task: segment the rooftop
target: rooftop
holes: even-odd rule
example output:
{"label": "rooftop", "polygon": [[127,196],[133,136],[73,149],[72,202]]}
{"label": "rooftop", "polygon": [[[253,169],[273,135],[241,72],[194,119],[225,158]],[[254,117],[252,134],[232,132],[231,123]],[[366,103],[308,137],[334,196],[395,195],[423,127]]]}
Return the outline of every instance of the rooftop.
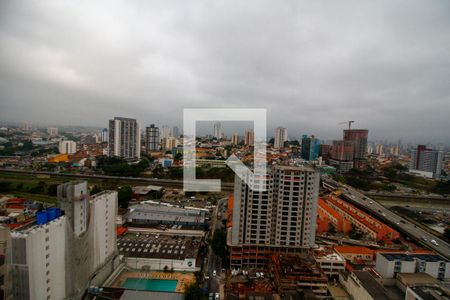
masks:
{"label": "rooftop", "polygon": [[432,285],[421,285],[415,286],[410,288],[413,292],[424,300],[450,300],[450,290],[447,288],[441,285],[434,284]]}
{"label": "rooftop", "polygon": [[337,252],[341,253],[345,253],[360,254],[373,255],[375,251],[369,248],[361,246],[335,246],[334,248]]}
{"label": "rooftop", "polygon": [[117,244],[120,254],[129,257],[154,258],[163,258],[168,259],[183,260],[187,258],[196,258],[197,256],[201,241],[198,237],[189,237],[173,235],[166,235],[151,233],[128,233],[123,236],[118,238]]}
{"label": "rooftop", "polygon": [[140,204],[130,207],[130,212],[127,217],[129,219],[140,220],[163,221],[171,222],[188,223],[196,223],[201,224],[205,222],[206,211],[198,209],[173,206],[165,204],[151,203],[146,203]]}
{"label": "rooftop", "polygon": [[386,292],[382,285],[368,272],[366,271],[353,271],[354,276],[358,279],[363,287],[373,298],[373,299],[382,300],[387,300],[390,299],[386,296]]}
{"label": "rooftop", "polygon": [[330,196],[326,199],[328,201],[346,213],[350,215],[372,231],[377,232],[383,231],[395,233],[397,232],[391,228],[383,223],[372,217],[368,215],[359,209],[345,201],[341,199]]}
{"label": "rooftop", "polygon": [[399,260],[402,261],[413,261],[417,259],[428,262],[440,262],[442,261],[446,262],[450,262],[449,260],[437,254],[415,254],[395,253],[379,253],[389,261]]}
{"label": "rooftop", "polygon": [[132,189],[134,194],[145,195],[152,191],[160,191],[164,188],[161,186],[152,185],[149,185],[145,186],[134,186]]}

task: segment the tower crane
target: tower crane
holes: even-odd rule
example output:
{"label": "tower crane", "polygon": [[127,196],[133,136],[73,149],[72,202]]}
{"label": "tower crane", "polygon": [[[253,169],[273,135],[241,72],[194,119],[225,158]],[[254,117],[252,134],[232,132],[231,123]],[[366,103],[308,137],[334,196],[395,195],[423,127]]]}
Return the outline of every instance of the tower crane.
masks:
{"label": "tower crane", "polygon": [[348,124],[348,128],[350,131],[351,127],[351,124],[355,122],[356,121],[346,121],[338,123],[341,125],[342,124]]}

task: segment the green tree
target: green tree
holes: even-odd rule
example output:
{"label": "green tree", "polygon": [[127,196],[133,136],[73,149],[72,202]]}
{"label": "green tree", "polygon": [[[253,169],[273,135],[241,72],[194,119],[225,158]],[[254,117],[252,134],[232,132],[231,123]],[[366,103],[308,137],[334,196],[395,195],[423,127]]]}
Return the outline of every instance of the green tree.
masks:
{"label": "green tree", "polygon": [[24,141],[23,144],[23,149],[26,150],[32,150],[34,147],[32,142],[30,141]]}
{"label": "green tree", "polygon": [[46,189],[46,183],[43,181],[39,181],[36,185],[30,188],[29,192],[32,193],[41,194],[45,193]]}
{"label": "green tree", "polygon": [[5,193],[10,192],[11,190],[11,182],[9,181],[0,181],[0,192]]}
{"label": "green tree", "polygon": [[118,204],[120,208],[128,208],[129,202],[132,199],[133,195],[132,188],[129,186],[123,186],[125,187],[121,187],[118,192]]}
{"label": "green tree", "polygon": [[207,296],[203,294],[197,281],[196,281],[187,286],[187,287],[185,290],[184,297],[185,295],[185,300],[200,300],[207,299]]}
{"label": "green tree", "polygon": [[93,195],[101,192],[102,190],[98,185],[94,185],[92,188],[90,193]]}
{"label": "green tree", "polygon": [[47,194],[50,196],[57,196],[57,190],[58,184],[52,184],[48,186],[47,190]]}
{"label": "green tree", "polygon": [[212,241],[211,242],[211,246],[214,253],[222,259],[222,265],[226,268],[229,264],[229,256],[228,249],[226,243],[226,231],[225,229],[221,230],[216,229],[213,235]]}

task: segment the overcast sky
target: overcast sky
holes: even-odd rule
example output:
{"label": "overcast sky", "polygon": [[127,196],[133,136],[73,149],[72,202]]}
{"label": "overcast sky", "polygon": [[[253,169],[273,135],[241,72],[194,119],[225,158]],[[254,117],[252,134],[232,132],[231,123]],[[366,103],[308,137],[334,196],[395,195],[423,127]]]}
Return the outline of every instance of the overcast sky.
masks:
{"label": "overcast sky", "polygon": [[0,121],[29,121],[38,124],[107,126],[108,119],[117,116],[137,118],[143,125],[155,124],[182,125],[182,108],[253,107],[268,109],[269,136],[278,125],[288,127],[290,137],[307,133],[328,139],[339,138],[345,125],[338,125],[340,121],[355,120],[354,127],[370,129],[369,138],[386,138],[450,144],[450,0],[414,1],[200,1],[39,1],[1,0],[0,5]]}

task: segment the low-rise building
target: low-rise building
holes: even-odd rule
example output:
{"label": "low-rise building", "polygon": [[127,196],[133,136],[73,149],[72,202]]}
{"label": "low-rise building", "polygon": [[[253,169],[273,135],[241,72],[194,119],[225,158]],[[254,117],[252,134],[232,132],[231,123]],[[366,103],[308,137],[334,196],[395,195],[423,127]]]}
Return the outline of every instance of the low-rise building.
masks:
{"label": "low-rise building", "polygon": [[342,216],[339,212],[334,209],[323,200],[319,198],[318,214],[319,216],[318,220],[324,220],[323,222],[328,223],[323,227],[328,227],[331,225],[337,232],[348,233],[351,229],[351,222],[347,219]]}
{"label": "low-rise building", "polygon": [[427,285],[417,285],[412,287],[408,287],[406,291],[405,300],[446,300],[450,299],[450,289],[446,286],[435,284],[429,284]]}
{"label": "low-rise building", "polygon": [[314,257],[316,261],[325,274],[329,277],[338,277],[339,273],[345,270],[345,266],[346,262],[344,258],[330,248],[322,247],[314,251]]}
{"label": "low-rise building", "polygon": [[384,278],[395,278],[398,273],[426,273],[437,279],[442,280],[450,278],[450,261],[442,256],[435,254],[418,254],[398,253],[378,252],[376,258],[376,271]]}
{"label": "low-rise building", "polygon": [[361,246],[335,246],[334,249],[337,253],[344,257],[347,260],[352,263],[359,264],[371,264],[374,262],[375,256],[375,250],[373,250],[369,248]]}
{"label": "low-rise building", "polygon": [[208,209],[178,207],[169,204],[161,203],[149,202],[130,207],[130,212],[126,215],[126,219],[129,224],[133,226],[144,227],[152,227],[160,225],[164,225],[168,228],[179,229],[194,229],[203,230],[207,228],[206,216],[208,213]]}
{"label": "low-rise building", "polygon": [[330,195],[325,199],[327,204],[341,215],[346,219],[350,221],[356,228],[366,234],[370,238],[377,241],[383,241],[388,242],[392,240],[397,239],[400,235],[399,233],[390,227],[359,209],[353,205],[339,198]]}
{"label": "low-rise building", "polygon": [[199,270],[199,261],[197,258],[199,254],[199,250],[202,245],[202,235],[187,236],[179,234],[162,234],[153,232],[139,231],[131,231],[118,238],[117,245],[119,249],[119,253],[124,256],[127,266],[133,269],[166,270],[193,272]]}
{"label": "low-rise building", "polygon": [[363,300],[387,300],[391,299],[387,296],[387,291],[380,282],[376,279],[374,274],[368,271],[356,270],[354,271],[340,274],[340,282],[354,299]]}

